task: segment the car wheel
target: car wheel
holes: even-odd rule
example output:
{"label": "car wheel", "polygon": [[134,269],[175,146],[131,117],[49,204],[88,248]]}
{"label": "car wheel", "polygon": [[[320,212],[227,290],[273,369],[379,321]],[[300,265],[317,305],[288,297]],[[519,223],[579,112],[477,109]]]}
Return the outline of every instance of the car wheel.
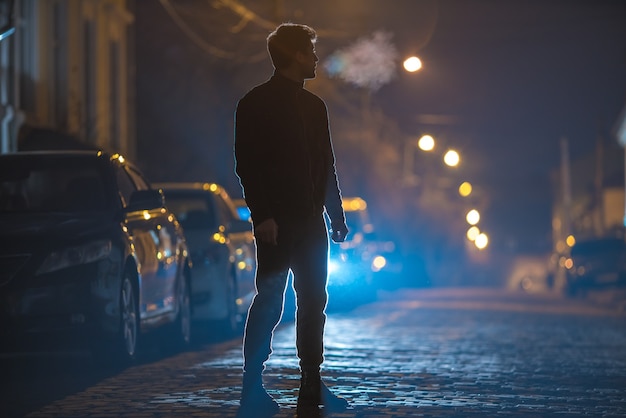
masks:
{"label": "car wheel", "polygon": [[120,319],[121,321],[119,342],[120,350],[124,360],[130,361],[135,360],[138,354],[140,337],[139,312],[137,300],[136,289],[132,279],[127,275],[125,275],[122,285],[120,299]]}
{"label": "car wheel", "polygon": [[183,348],[189,345],[191,341],[191,310],[190,291],[186,277],[182,277],[179,281],[178,296],[178,312],[175,332],[177,332],[176,339],[180,348]]}
{"label": "car wheel", "polygon": [[228,280],[228,287],[226,296],[227,304],[227,312],[225,318],[220,323],[220,329],[223,334],[227,336],[233,335],[239,331],[241,322],[236,301],[235,282],[232,272]]}
{"label": "car wheel", "polygon": [[132,275],[125,273],[122,280],[119,297],[119,328],[113,339],[92,338],[90,341],[91,350],[98,365],[106,368],[111,367],[126,366],[137,360],[139,355],[140,339],[139,309],[138,308],[136,287]]}

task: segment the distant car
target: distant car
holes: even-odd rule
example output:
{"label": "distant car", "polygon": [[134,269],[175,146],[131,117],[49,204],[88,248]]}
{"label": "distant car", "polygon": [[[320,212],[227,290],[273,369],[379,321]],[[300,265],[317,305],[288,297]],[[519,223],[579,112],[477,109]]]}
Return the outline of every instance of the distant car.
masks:
{"label": "distant car", "polygon": [[349,308],[362,303],[371,301],[375,299],[377,290],[374,276],[383,269],[386,262],[385,258],[381,255],[377,244],[373,239],[374,227],[370,220],[366,201],[359,197],[343,197],[342,203],[349,232],[345,242],[339,244],[331,243],[329,254],[329,276],[328,280],[329,304],[329,309],[336,309]]}
{"label": "distant car", "polygon": [[219,321],[226,332],[234,332],[240,329],[255,292],[254,279],[256,265],[254,241],[251,222],[240,218],[233,202],[224,188],[214,183],[159,183],[154,186],[161,188],[164,192],[166,204],[176,215],[184,229],[192,261],[192,295],[193,317],[194,321]]}
{"label": "distant car", "polygon": [[506,279],[506,285],[508,289],[521,291],[531,293],[545,293],[551,290],[551,286],[549,268],[549,256],[541,255],[518,255],[512,260],[508,275]]}
{"label": "distant car", "polygon": [[137,168],[121,156],[92,151],[39,151],[0,155],[0,320],[1,345],[4,351],[39,347],[42,342],[61,341],[70,345],[87,343],[98,355],[132,362],[151,339],[144,338],[149,331],[166,330],[171,334],[161,342],[183,347],[190,342],[190,268],[187,248],[182,229],[171,212],[165,209],[162,192],[153,189]]}
{"label": "distant car", "polygon": [[[399,267],[388,262],[385,252],[389,252],[388,248],[383,248],[385,243],[373,241],[374,229],[369,217],[366,201],[359,197],[344,197],[342,203],[349,232],[346,241],[340,244],[331,243],[329,251],[328,272],[328,288],[329,296],[328,310],[344,310],[375,299],[377,291],[375,276],[381,272],[395,271]],[[292,278],[290,273],[289,282],[287,288],[284,319],[288,321],[292,319],[292,312],[295,308],[295,295],[292,289]],[[235,199],[234,202],[239,214],[245,219],[249,219],[250,212],[243,199]]]}
{"label": "distant car", "polygon": [[571,249],[569,258],[567,262],[566,290],[569,295],[578,295],[583,294],[590,290],[622,287],[626,287],[626,241],[620,237],[606,237],[576,242]]}

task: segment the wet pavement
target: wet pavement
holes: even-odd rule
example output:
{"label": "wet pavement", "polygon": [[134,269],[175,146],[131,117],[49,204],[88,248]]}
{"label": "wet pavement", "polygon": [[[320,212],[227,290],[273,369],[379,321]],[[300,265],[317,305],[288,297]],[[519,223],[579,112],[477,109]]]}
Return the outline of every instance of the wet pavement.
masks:
{"label": "wet pavement", "polygon": [[[626,417],[626,314],[621,307],[590,300],[570,300],[551,295],[531,295],[484,289],[446,289],[442,290],[403,290],[382,294],[379,301],[348,312],[330,314],[326,330],[326,359],[323,374],[326,382],[336,392],[350,401],[350,410],[327,415],[333,417],[457,417],[490,416],[533,417],[554,415],[571,416]],[[54,377],[34,373],[26,378],[22,389],[3,390],[1,417],[235,417],[241,386],[241,340],[235,339],[202,344],[189,351],[115,372],[84,376],[92,372],[85,357],[63,359],[68,371],[54,370]],[[294,417],[299,379],[292,324],[285,323],[275,332],[274,349],[264,377],[267,390],[280,402],[281,410],[275,417]],[[55,399],[45,399],[46,390],[40,379],[48,379],[49,388],[67,385],[67,393],[58,392]],[[38,389],[28,394],[28,382]],[[4,389],[10,384],[5,377]]]}

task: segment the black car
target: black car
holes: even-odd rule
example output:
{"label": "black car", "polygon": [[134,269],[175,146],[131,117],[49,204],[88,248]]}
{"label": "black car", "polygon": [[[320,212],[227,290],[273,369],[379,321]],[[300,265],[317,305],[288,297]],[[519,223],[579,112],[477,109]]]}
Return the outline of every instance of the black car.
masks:
{"label": "black car", "polygon": [[111,155],[98,151],[39,151],[0,155],[0,338],[3,351],[38,347],[53,340],[71,345],[86,343],[98,353],[116,359],[133,360],[148,341],[146,334],[157,329],[171,333],[164,339],[180,348],[190,342],[190,262],[183,232],[175,216],[165,207],[162,192],[150,186],[139,170],[119,155]]}
{"label": "black car", "polygon": [[579,295],[593,289],[601,289],[621,287],[626,287],[626,241],[620,237],[608,237],[579,241],[571,249],[568,264],[566,290],[569,295]]}

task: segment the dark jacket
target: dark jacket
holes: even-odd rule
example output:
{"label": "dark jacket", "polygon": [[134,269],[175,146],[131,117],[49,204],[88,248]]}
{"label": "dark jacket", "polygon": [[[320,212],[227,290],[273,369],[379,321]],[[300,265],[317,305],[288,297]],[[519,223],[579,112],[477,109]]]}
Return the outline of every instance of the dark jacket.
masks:
{"label": "dark jacket", "polygon": [[235,118],[235,161],[236,169],[253,222],[257,224],[269,218],[295,220],[320,215],[325,207],[332,223],[345,221],[337,179],[326,106],[322,99],[303,88],[303,84],[295,82],[275,73],[269,80],[248,92],[238,103]]}

